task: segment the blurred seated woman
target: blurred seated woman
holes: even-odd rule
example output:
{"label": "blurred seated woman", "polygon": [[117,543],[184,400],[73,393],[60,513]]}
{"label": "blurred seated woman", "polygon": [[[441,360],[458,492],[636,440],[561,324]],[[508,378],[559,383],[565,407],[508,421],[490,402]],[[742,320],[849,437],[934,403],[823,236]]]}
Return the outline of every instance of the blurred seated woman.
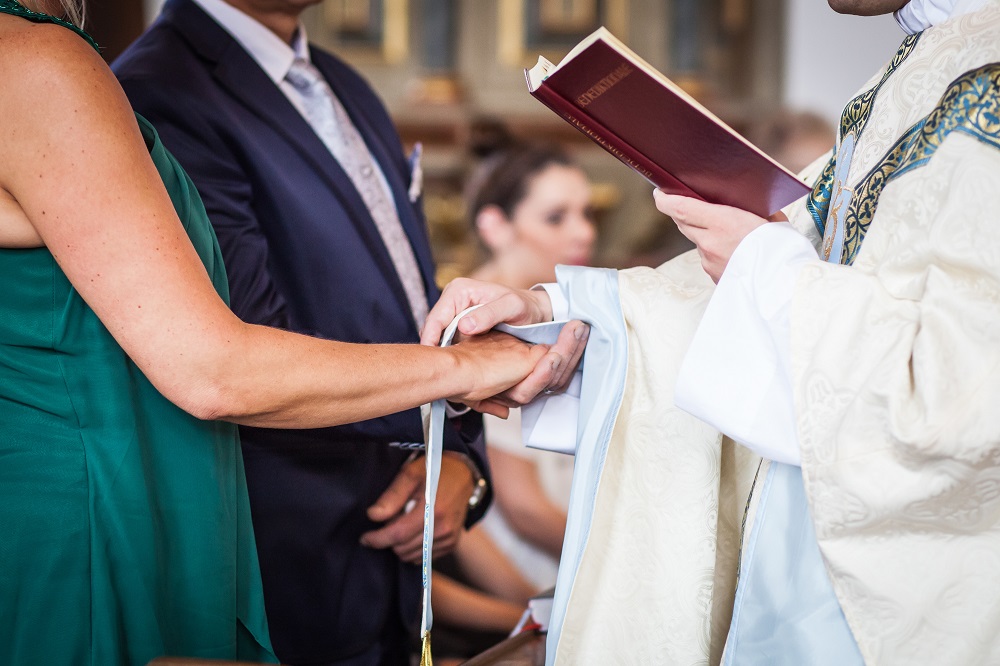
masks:
{"label": "blurred seated woman", "polygon": [[13,0],[0,0],[0,112],[5,120],[0,135],[0,485],[0,664],[142,664],[159,655],[272,660],[235,422],[267,427],[325,427],[404,410],[444,396],[474,404],[523,379],[544,353],[500,335],[443,349],[411,345],[350,345],[244,324],[226,307],[227,283],[219,249],[199,196],[149,124],[133,114],[122,91],[89,37],[69,22],[39,12],[76,13],[70,0],[26,7]]}
{"label": "blurred seated woman", "polygon": [[[470,194],[470,216],[490,258],[472,274],[473,278],[520,289],[555,280],[555,268],[557,264],[588,265],[592,258],[596,234],[591,203],[591,188],[586,174],[557,146],[541,144],[513,144],[488,157],[474,190]],[[536,589],[544,589],[553,586],[565,527],[573,457],[524,447],[521,435],[520,410],[512,410],[509,419],[484,418],[489,459],[494,473],[495,508],[484,518],[483,529]]]}
{"label": "blurred seated woman", "polygon": [[[435,613],[439,619],[472,630],[490,630],[503,635],[512,629],[530,596],[554,586],[565,526],[574,459],[562,454],[526,448],[522,443],[520,409],[512,409],[507,420],[484,416],[487,450],[493,474],[494,502],[482,521],[461,538],[454,554],[455,575],[470,587],[462,592],[462,604],[455,601],[459,593],[450,591],[455,581],[447,581],[447,592],[435,584]],[[556,264],[586,265],[591,261],[596,234],[591,205],[591,188],[586,174],[557,146],[542,144],[518,144],[495,125],[490,133],[490,145],[475,145],[472,151],[484,159],[468,185],[469,216],[490,257],[471,277],[517,288],[528,288],[540,282],[554,282]],[[492,627],[482,620],[492,617]]]}

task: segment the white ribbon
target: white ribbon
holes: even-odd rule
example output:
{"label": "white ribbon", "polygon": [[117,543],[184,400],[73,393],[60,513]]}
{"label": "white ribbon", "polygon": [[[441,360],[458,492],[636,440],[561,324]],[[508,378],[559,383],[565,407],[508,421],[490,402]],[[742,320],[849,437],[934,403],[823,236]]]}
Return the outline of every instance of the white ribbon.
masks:
{"label": "white ribbon", "polygon": [[[425,459],[426,473],[422,560],[423,610],[421,623],[422,663],[430,663],[429,633],[433,623],[431,599],[432,558],[434,526],[434,512],[443,448],[443,432],[446,414],[444,398],[421,407],[425,436]],[[495,328],[531,343],[554,344],[565,321],[524,326],[499,325]],[[572,403],[572,422],[575,423],[579,400],[580,371],[578,370],[569,392],[550,396],[539,396],[535,409],[541,410],[547,402]],[[443,332],[440,347],[450,346],[455,335],[459,321],[468,314],[482,305],[475,305],[460,312]],[[561,442],[558,446],[540,447],[571,452],[572,447]],[[572,427],[570,440],[575,444],[575,427]],[[534,415],[534,421],[544,420]]]}
{"label": "white ribbon", "polygon": [[[434,510],[440,473],[443,444],[443,432],[445,420],[445,399],[434,400],[430,405],[423,405],[421,411],[424,423],[425,439],[425,459],[426,473],[422,560],[423,607],[421,630],[421,640],[425,642],[433,623],[433,616],[431,602],[431,560],[433,545],[434,523]],[[477,305],[466,309],[457,315],[442,334],[441,347],[450,346],[456,332],[459,321],[466,315],[481,306]]]}

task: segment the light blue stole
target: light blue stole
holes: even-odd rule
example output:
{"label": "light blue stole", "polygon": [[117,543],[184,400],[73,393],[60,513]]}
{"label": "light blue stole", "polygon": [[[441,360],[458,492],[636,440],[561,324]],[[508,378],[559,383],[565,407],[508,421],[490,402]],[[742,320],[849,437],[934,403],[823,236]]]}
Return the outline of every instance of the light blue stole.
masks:
{"label": "light blue stole", "polygon": [[628,359],[628,342],[626,328],[621,312],[617,270],[559,266],[557,272],[559,284],[568,300],[570,319],[583,319],[592,326],[585,357],[577,437],[577,447],[566,528],[546,641],[546,665],[553,666],[571,592],[590,532],[597,492],[614,426],[621,404],[625,387]]}
{"label": "light blue stole", "polygon": [[[848,666],[864,662],[832,588],[819,549],[803,483],[801,467],[772,462],[764,482],[750,537],[742,554],[741,572],[724,659],[725,666],[753,664],[784,665]],[[853,132],[842,139],[838,157],[824,249],[829,262],[840,263],[844,242],[844,218],[850,203],[852,192],[844,187],[854,150],[855,136]]]}
{"label": "light blue stole", "polygon": [[772,462],[764,482],[753,527],[745,549],[724,660],[725,666],[762,664],[775,665],[848,666],[864,662],[832,588],[820,554],[806,497],[800,467]]}

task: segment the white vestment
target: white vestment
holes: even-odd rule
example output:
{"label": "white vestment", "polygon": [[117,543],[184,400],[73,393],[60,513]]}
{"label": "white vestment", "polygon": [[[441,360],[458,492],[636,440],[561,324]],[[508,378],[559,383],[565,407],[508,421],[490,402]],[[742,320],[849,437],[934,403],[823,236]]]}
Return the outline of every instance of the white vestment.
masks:
{"label": "white vestment", "polygon": [[[850,267],[813,261],[797,272],[790,311],[790,378],[805,494],[827,575],[866,664],[1000,663],[1000,453],[1000,231],[1000,1],[988,0],[983,9],[936,25],[908,42],[845,111],[841,140],[851,130],[853,146],[842,184],[851,194],[842,200],[833,189],[833,168],[823,170],[813,196],[787,210],[791,224],[823,252],[819,229],[825,224],[844,225],[839,245]],[[560,285],[569,302],[569,314],[595,323],[585,367],[576,473],[548,646],[549,663],[718,663],[731,619],[741,537],[754,531],[754,505],[744,511],[760,458],[674,405],[674,381],[714,289],[692,253],[654,269],[606,272],[560,268]],[[728,402],[741,400],[740,394],[715,383]]]}

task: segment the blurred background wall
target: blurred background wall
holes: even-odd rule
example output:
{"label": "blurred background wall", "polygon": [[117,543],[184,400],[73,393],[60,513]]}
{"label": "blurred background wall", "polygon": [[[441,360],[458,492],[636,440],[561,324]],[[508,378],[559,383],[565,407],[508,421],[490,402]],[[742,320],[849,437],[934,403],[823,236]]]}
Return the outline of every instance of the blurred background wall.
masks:
{"label": "blurred background wall", "polygon": [[[691,92],[711,110],[773,154],[781,150],[779,144],[803,132],[820,137],[816,145],[833,145],[817,122],[835,123],[842,104],[891,56],[903,36],[891,17],[863,18],[838,16],[821,0],[326,0],[307,12],[305,22],[311,41],[330,49],[357,67],[386,101],[408,149],[418,140],[424,145],[426,184],[425,206],[443,282],[468,270],[478,259],[478,248],[465,217],[461,193],[471,165],[467,147],[471,122],[482,117],[503,119],[517,136],[528,140],[547,139],[565,142],[596,183],[599,232],[597,260],[601,265],[618,266],[657,262],[679,248],[672,226],[654,209],[649,185],[528,96],[522,72],[542,55],[557,63],[574,43],[603,24],[648,61]],[[156,16],[164,0],[88,0],[89,27],[111,60]],[[816,116],[801,122],[787,110],[813,111]]]}
{"label": "blurred background wall", "polygon": [[891,57],[904,35],[891,15],[876,17],[841,16],[831,11],[824,0],[788,0],[786,8],[785,32],[783,36],[785,53],[782,98],[784,103],[793,108],[813,110],[834,123],[843,105],[881,65]]}

